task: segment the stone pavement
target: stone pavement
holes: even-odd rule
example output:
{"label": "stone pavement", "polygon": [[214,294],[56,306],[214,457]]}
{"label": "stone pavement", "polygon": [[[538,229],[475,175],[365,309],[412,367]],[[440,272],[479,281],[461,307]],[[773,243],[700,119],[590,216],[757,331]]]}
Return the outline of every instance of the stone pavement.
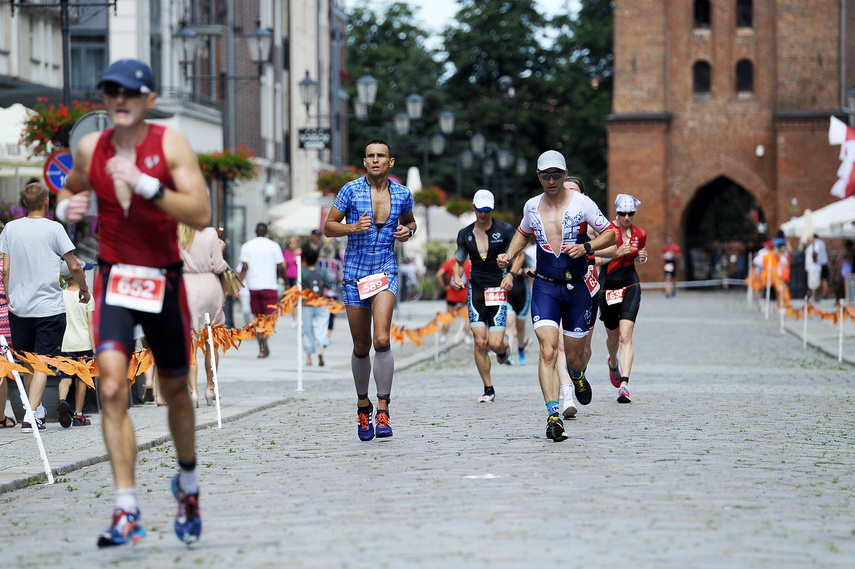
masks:
{"label": "stone pavement", "polygon": [[[498,399],[492,404],[475,404],[481,389],[469,348],[455,347],[437,362],[414,363],[396,374],[390,415],[395,437],[362,443],[357,438],[347,335],[336,335],[326,369],[308,371],[303,393],[295,391],[292,333],[282,320],[269,360],[255,360],[254,349],[226,354],[222,361],[223,400],[229,416],[222,429],[202,428],[198,433],[205,524],[202,541],[191,549],[179,544],[172,532],[173,501],[167,488],[175,468],[173,447],[148,430],[163,423],[164,411],[153,407],[133,408],[134,419],[152,416],[150,427],[137,427],[141,443],[154,442],[138,455],[138,488],[147,538],[136,545],[99,552],[95,536],[107,525],[113,500],[110,466],[102,462],[60,475],[55,485],[35,484],[4,493],[0,525],[0,560],[11,567],[41,567],[74,564],[122,567],[204,566],[219,567],[536,567],[560,565],[598,567],[834,568],[855,566],[855,509],[852,502],[855,460],[851,430],[853,407],[853,367],[801,343],[746,303],[744,292],[682,292],[673,300],[653,291],[646,292],[636,329],[631,405],[619,405],[607,376],[603,329],[597,325],[590,374],[595,400],[566,425],[571,439],[554,444],[544,437],[545,413],[532,356],[527,367],[493,366]],[[416,326],[430,319],[436,303],[416,303],[410,315]],[[25,437],[0,430],[3,457]],[[77,434],[51,425],[45,438],[49,443]],[[33,443],[30,458],[14,468],[41,469]],[[417,362],[417,351],[396,353],[398,363]],[[210,423],[210,410],[200,409],[199,423]],[[405,304],[395,322],[408,315]],[[336,330],[347,333],[340,317]]]}

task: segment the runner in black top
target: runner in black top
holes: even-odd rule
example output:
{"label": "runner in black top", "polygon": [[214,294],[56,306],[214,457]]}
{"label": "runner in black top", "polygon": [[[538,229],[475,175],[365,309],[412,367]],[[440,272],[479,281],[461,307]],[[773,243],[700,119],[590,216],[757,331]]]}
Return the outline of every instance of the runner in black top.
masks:
{"label": "runner in black top", "polygon": [[[505,252],[516,230],[510,224],[492,218],[491,213],[494,206],[494,195],[484,188],[475,193],[473,203],[477,218],[474,223],[460,230],[458,235],[453,287],[460,291],[465,285],[462,278],[464,262],[468,256],[471,260],[470,278],[468,288],[468,300],[469,318],[474,340],[475,362],[484,385],[484,394],[477,402],[491,402],[496,398],[490,375],[491,366],[487,348],[497,354],[497,361],[501,364],[509,358],[507,337],[505,333],[507,304],[507,293],[513,286],[513,277],[505,270],[498,267],[497,256]],[[523,260],[521,256],[516,265],[521,265]]]}

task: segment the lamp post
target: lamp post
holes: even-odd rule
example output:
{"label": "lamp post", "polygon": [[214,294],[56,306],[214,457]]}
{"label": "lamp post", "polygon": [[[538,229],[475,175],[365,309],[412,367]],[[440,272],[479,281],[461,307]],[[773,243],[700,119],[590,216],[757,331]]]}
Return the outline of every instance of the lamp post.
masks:
{"label": "lamp post", "polygon": [[849,90],[847,94],[847,98],[849,121],[849,125],[851,128],[855,128],[855,84],[850,90]]}
{"label": "lamp post", "polygon": [[[234,119],[232,107],[227,86],[230,81],[243,80],[260,80],[264,69],[264,64],[269,61],[272,44],[272,33],[268,30],[261,28],[259,19],[255,28],[247,37],[250,59],[258,65],[258,75],[230,75],[224,70],[217,75],[188,75],[188,68],[196,63],[199,35],[187,22],[181,22],[181,28],[172,36],[179,55],[179,60],[183,67],[187,78],[195,80],[204,79],[219,81],[222,119],[222,145],[224,151],[231,150],[232,128]],[[220,225],[223,229],[225,241],[230,242],[230,226],[228,222],[229,206],[229,183],[227,179],[221,179],[222,209],[219,208],[220,196],[215,197],[215,213],[219,210]],[[234,48],[232,35],[227,33],[227,48],[229,61],[233,59]],[[204,26],[203,35],[221,35],[228,31]]]}
{"label": "lamp post", "polygon": [[[423,156],[423,186],[428,187],[430,183],[429,164],[429,150],[436,156],[443,154],[446,146],[445,136],[452,134],[454,130],[455,115],[446,107],[439,115],[438,119],[440,132],[429,138],[423,136],[420,140]],[[406,113],[400,112],[392,119],[396,133],[403,138],[410,132],[412,122],[420,120],[423,112],[424,99],[414,90],[405,100]]]}
{"label": "lamp post", "polygon": [[[515,92],[513,85],[513,79],[506,75],[499,78],[499,90],[504,93],[506,98],[513,102],[514,108],[514,121],[512,128],[514,155],[519,157],[519,112],[520,102]],[[514,215],[519,215],[520,180],[521,175],[519,172],[519,168],[515,168],[514,172],[513,191],[513,205]]]}

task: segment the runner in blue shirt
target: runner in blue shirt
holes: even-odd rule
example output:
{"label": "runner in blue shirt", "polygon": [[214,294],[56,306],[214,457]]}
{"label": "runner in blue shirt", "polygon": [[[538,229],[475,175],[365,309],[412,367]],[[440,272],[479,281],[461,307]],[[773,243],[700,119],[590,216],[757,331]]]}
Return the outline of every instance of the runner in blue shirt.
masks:
{"label": "runner in blue shirt", "polygon": [[[395,241],[406,242],[415,233],[416,225],[413,213],[413,198],[409,189],[389,178],[389,172],[395,161],[388,143],[381,139],[373,139],[367,144],[363,163],[367,171],[366,176],[350,182],[341,188],[325,222],[324,232],[327,237],[348,237],[343,266],[343,290],[347,316],[354,345],[351,363],[358,400],[358,436],[362,441],[392,436],[388,408],[394,369],[390,337],[391,320],[399,283],[394,246]],[[369,355],[372,342],[375,350],[374,373],[378,402],[375,427],[372,423],[373,406],[368,396],[372,364]]]}

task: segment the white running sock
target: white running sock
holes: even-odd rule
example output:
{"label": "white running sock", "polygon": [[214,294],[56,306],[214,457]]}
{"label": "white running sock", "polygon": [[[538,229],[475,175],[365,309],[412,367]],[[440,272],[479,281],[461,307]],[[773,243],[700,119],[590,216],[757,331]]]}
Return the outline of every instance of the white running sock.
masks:
{"label": "white running sock", "polygon": [[183,493],[190,495],[198,493],[199,489],[198,476],[198,468],[195,467],[191,470],[185,470],[182,468],[179,469],[179,484]]}
{"label": "white running sock", "polygon": [[130,488],[117,491],[116,502],[116,507],[128,512],[134,513],[138,512],[138,503],[136,493],[134,488]]}
{"label": "white running sock", "polygon": [[572,398],[573,389],[571,385],[560,385],[560,396],[565,402],[574,400]]}

